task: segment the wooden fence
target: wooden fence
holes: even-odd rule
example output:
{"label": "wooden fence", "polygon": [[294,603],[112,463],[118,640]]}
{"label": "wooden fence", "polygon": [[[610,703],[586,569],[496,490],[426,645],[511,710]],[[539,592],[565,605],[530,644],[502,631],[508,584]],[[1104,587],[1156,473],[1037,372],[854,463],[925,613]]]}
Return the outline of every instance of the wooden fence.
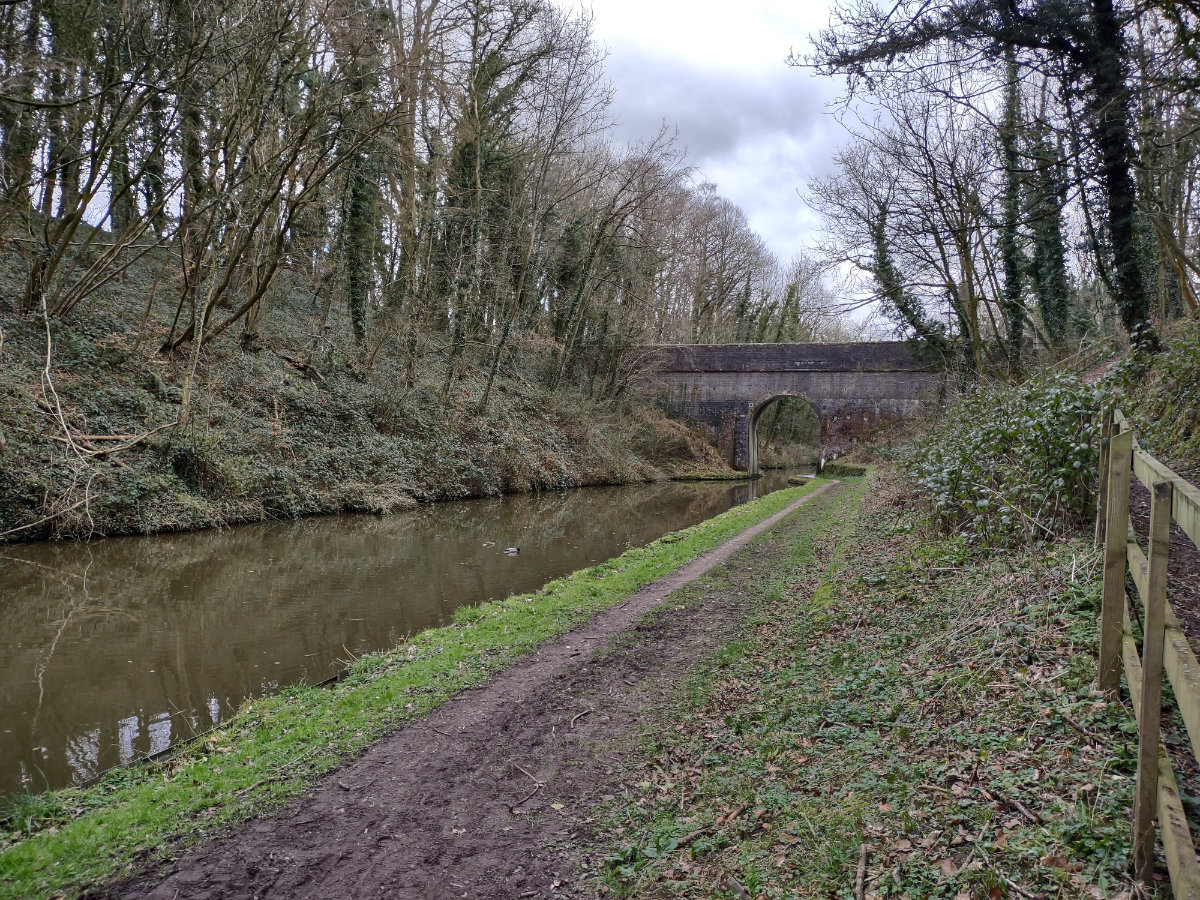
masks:
{"label": "wooden fence", "polygon": [[[1134,805],[1133,842],[1135,874],[1147,883],[1153,874],[1156,818],[1160,829],[1174,897],[1178,900],[1200,900],[1200,866],[1182,806],[1174,772],[1160,737],[1162,678],[1164,669],[1173,689],[1194,756],[1200,746],[1200,666],[1167,599],[1167,574],[1171,520],[1175,521],[1193,544],[1200,546],[1200,492],[1138,446],[1132,424],[1118,411],[1105,416],[1102,433],[1097,538],[1105,552],[1098,683],[1111,698],[1119,692],[1122,661],[1138,724],[1138,767]],[[1147,549],[1142,550],[1129,515],[1131,474],[1151,492],[1151,507]],[[1126,593],[1127,572],[1135,586],[1140,603],[1143,638],[1140,656],[1134,636]]]}

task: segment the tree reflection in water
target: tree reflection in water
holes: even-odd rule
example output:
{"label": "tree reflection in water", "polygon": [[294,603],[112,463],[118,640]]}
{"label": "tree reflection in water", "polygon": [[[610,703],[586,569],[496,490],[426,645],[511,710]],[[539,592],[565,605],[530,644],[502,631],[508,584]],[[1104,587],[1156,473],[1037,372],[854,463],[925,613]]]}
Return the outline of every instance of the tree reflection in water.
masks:
{"label": "tree reflection in water", "polygon": [[[393,646],[414,632],[445,623],[458,607],[534,590],[547,581],[705,519],[787,482],[780,473],[755,483],[652,484],[437,504],[389,517],[349,516],[269,523],[194,534],[112,539],[85,544],[10,545],[0,555],[0,611],[6,624],[0,639],[0,793],[63,786],[168,748],[171,743],[213,728],[249,697],[329,677],[349,657]],[[507,546],[520,546],[520,555],[504,555]]]}

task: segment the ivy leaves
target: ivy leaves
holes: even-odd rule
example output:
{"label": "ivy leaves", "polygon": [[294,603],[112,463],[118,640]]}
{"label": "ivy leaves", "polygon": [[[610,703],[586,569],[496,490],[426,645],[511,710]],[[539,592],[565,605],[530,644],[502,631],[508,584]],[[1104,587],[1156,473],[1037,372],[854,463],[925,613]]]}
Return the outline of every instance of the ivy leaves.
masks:
{"label": "ivy leaves", "polygon": [[1072,375],[1043,375],[1015,388],[1007,385],[976,390],[946,412],[942,420],[923,437],[906,448],[907,461],[915,470],[920,489],[929,497],[941,526],[966,535],[972,542],[1003,544],[1037,542],[1068,534],[1090,520],[1099,453],[1093,389]]}

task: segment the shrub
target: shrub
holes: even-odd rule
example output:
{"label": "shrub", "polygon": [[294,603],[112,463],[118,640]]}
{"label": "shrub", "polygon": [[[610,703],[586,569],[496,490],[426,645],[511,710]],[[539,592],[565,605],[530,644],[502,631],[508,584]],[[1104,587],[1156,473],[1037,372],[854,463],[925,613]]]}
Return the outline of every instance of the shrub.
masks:
{"label": "shrub", "polygon": [[1111,375],[1122,410],[1134,420],[1139,436],[1150,449],[1189,474],[1198,474],[1196,459],[1200,458],[1200,327],[1199,320],[1181,322],[1166,335],[1165,351],[1145,361],[1139,369],[1134,369],[1138,361],[1132,356],[1118,364]]}
{"label": "shrub", "polygon": [[903,456],[915,468],[920,489],[930,497],[941,526],[963,533],[976,542],[1004,544],[1052,538],[1084,526],[1091,520],[1098,459],[1096,412],[1092,388],[1073,376],[1058,374],[1037,377],[1018,387],[998,386],[978,389],[944,411],[927,434],[908,446]]}

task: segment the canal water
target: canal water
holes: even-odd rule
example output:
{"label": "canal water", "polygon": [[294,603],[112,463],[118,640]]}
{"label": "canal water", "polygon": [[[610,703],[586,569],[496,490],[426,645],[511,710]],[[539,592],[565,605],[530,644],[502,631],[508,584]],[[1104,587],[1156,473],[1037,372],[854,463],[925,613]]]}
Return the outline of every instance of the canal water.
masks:
{"label": "canal water", "polygon": [[260,524],[187,534],[0,547],[0,795],[65,786],[154,753],[221,723],[245,700],[300,682],[319,683],[362,654],[393,647],[413,633],[446,623],[457,608],[536,589],[551,579],[604,560],[786,485],[786,472],[773,472],[754,482],[671,483],[587,489],[435,504],[387,517],[357,515]]}

